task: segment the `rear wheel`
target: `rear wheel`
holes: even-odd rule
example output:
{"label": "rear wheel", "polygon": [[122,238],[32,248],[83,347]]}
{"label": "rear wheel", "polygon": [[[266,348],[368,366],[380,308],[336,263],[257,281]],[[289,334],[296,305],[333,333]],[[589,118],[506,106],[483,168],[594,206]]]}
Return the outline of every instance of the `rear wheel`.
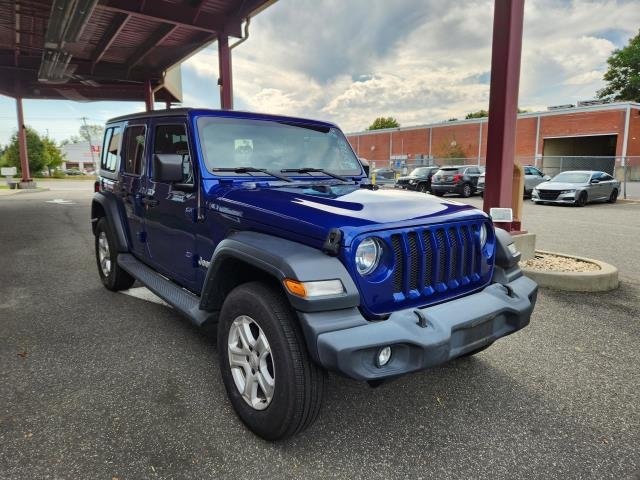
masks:
{"label": "rear wheel", "polygon": [[609,203],[616,203],[618,195],[618,190],[616,189],[614,189],[611,193],[608,200]]}
{"label": "rear wheel", "polygon": [[587,193],[583,191],[584,192],[581,192],[576,200],[575,205],[579,207],[583,207],[586,205],[588,197],[587,198]]}
{"label": "rear wheel", "polygon": [[98,222],[96,226],[95,237],[95,249],[97,265],[100,278],[106,288],[113,291],[117,291],[127,289],[131,287],[136,279],[120,267],[117,262],[117,252],[115,238],[106,218],[102,217]]}
{"label": "rear wheel", "polygon": [[466,183],[463,185],[462,192],[463,193],[461,193],[464,198],[467,198],[471,196],[473,192],[472,186],[468,183]]}
{"label": "rear wheel", "polygon": [[427,183],[422,183],[418,185],[418,190],[423,193],[427,193],[429,189]]}
{"label": "rear wheel", "polygon": [[218,329],[218,348],[221,373],[228,396],[238,416],[255,434],[268,440],[278,440],[293,436],[310,426],[317,417],[321,407],[324,387],[325,372],[310,360],[303,337],[288,303],[279,289],[260,282],[252,282],[237,286],[227,297],[222,308]]}

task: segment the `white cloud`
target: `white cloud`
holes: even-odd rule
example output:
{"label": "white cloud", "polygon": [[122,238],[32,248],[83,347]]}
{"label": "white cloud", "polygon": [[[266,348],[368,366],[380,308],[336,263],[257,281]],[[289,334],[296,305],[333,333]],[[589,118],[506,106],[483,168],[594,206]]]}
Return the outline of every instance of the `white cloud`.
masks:
{"label": "white cloud", "polygon": [[[348,132],[364,128],[378,115],[394,115],[403,126],[463,117],[467,112],[488,107],[493,4],[490,0],[455,2],[421,1],[375,2],[355,0],[349,2],[300,0],[295,3],[278,2],[252,20],[250,39],[233,52],[235,103],[251,110],[323,118],[337,122]],[[633,36],[640,22],[640,11],[636,3],[610,0],[568,2],[545,0],[531,1],[526,3],[520,90],[520,106],[531,109],[593,97],[602,84],[602,75],[606,69],[606,59],[613,49],[622,46],[618,40]],[[185,64],[185,73],[193,73],[214,83],[217,76],[217,56],[214,48],[197,55]],[[197,103],[199,97],[191,95],[186,99]]]}

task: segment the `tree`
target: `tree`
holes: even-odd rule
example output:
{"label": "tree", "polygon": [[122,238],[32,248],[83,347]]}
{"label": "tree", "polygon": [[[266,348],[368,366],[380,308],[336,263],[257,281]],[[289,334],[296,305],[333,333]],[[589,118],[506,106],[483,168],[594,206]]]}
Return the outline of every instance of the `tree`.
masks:
{"label": "tree", "polygon": [[366,130],[373,130],[390,128],[394,128],[401,127],[399,123],[395,118],[391,117],[377,117],[374,121]]}
{"label": "tree", "polygon": [[82,138],[76,135],[73,135],[67,139],[65,139],[60,142],[60,146],[63,146],[69,144],[73,144],[80,143],[82,140]]}
{"label": "tree", "polygon": [[640,30],[637,35],[631,39],[626,47],[614,51],[607,60],[609,66],[607,71],[604,75],[604,79],[607,85],[596,93],[598,97],[604,99],[610,99],[620,101],[631,101],[640,102]]}
{"label": "tree", "polygon": [[[466,115],[464,119],[484,118],[489,116],[489,114],[488,110],[487,110],[482,109],[475,112],[471,112]],[[518,114],[522,113],[526,113],[529,111],[525,109],[518,108],[517,111]]]}
{"label": "tree", "polygon": [[[104,132],[104,128],[102,125],[92,124],[88,124],[84,125],[81,125],[79,129],[79,136],[83,139],[93,144],[100,142],[103,136]],[[76,141],[71,143],[77,143]]]}
{"label": "tree", "polygon": [[[58,165],[62,162],[62,154],[54,142],[46,137],[42,138],[33,128],[26,127],[25,132],[27,143],[28,160],[30,172],[34,175],[38,175],[51,164],[52,168]],[[18,135],[16,131],[12,136],[8,145],[3,155],[3,163],[9,166],[14,166],[21,170],[18,141]]]}
{"label": "tree", "polygon": [[475,112],[471,112],[466,115],[464,119],[468,119],[481,118],[488,117],[488,111],[483,109],[482,109]]}
{"label": "tree", "polygon": [[45,164],[48,170],[50,177],[52,173],[52,169],[59,167],[63,163],[64,159],[64,155],[62,152],[52,140],[46,137],[42,139],[43,145],[43,155],[45,160]]}

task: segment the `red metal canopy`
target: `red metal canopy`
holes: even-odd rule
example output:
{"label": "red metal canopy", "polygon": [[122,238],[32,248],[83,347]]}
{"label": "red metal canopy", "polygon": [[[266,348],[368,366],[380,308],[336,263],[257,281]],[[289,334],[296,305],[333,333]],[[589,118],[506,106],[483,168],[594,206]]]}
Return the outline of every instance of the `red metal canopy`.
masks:
{"label": "red metal canopy", "polygon": [[144,100],[146,91],[145,82],[149,81],[158,101],[169,102],[179,100],[169,91],[162,88],[164,71],[215,40],[242,36],[241,23],[270,5],[274,0],[20,0],[13,1],[0,0],[0,93],[17,98],[66,99],[82,101],[95,100]]}

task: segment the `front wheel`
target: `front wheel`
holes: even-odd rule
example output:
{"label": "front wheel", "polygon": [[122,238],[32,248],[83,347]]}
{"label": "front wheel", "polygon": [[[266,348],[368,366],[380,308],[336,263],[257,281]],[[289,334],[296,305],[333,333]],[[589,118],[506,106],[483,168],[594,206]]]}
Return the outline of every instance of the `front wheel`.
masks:
{"label": "front wheel", "polygon": [[428,184],[426,183],[421,183],[420,185],[419,183],[418,190],[422,193],[426,193],[429,191]]}
{"label": "front wheel", "polygon": [[98,270],[101,281],[107,289],[114,291],[124,290],[130,288],[136,279],[120,267],[117,262],[117,251],[115,244],[114,236],[108,223],[105,218],[101,218],[96,225],[95,236],[95,251]]}
{"label": "front wheel", "polygon": [[280,440],[293,436],[310,426],[319,414],[323,396],[325,372],[309,359],[301,331],[286,299],[279,289],[260,282],[251,282],[236,287],[227,297],[222,308],[218,329],[218,348],[222,378],[229,398],[238,416],[256,435],[268,440]]}
{"label": "front wheel", "polygon": [[587,193],[583,191],[580,194],[576,200],[575,205],[579,207],[584,207],[587,203],[587,198],[588,200]]}
{"label": "front wheel", "polygon": [[467,198],[471,196],[473,192],[471,185],[467,183],[466,182],[463,186],[462,191],[462,196],[465,198]]}
{"label": "front wheel", "polygon": [[614,189],[611,193],[608,200],[606,200],[610,203],[616,203],[618,195],[618,190],[616,189]]}

